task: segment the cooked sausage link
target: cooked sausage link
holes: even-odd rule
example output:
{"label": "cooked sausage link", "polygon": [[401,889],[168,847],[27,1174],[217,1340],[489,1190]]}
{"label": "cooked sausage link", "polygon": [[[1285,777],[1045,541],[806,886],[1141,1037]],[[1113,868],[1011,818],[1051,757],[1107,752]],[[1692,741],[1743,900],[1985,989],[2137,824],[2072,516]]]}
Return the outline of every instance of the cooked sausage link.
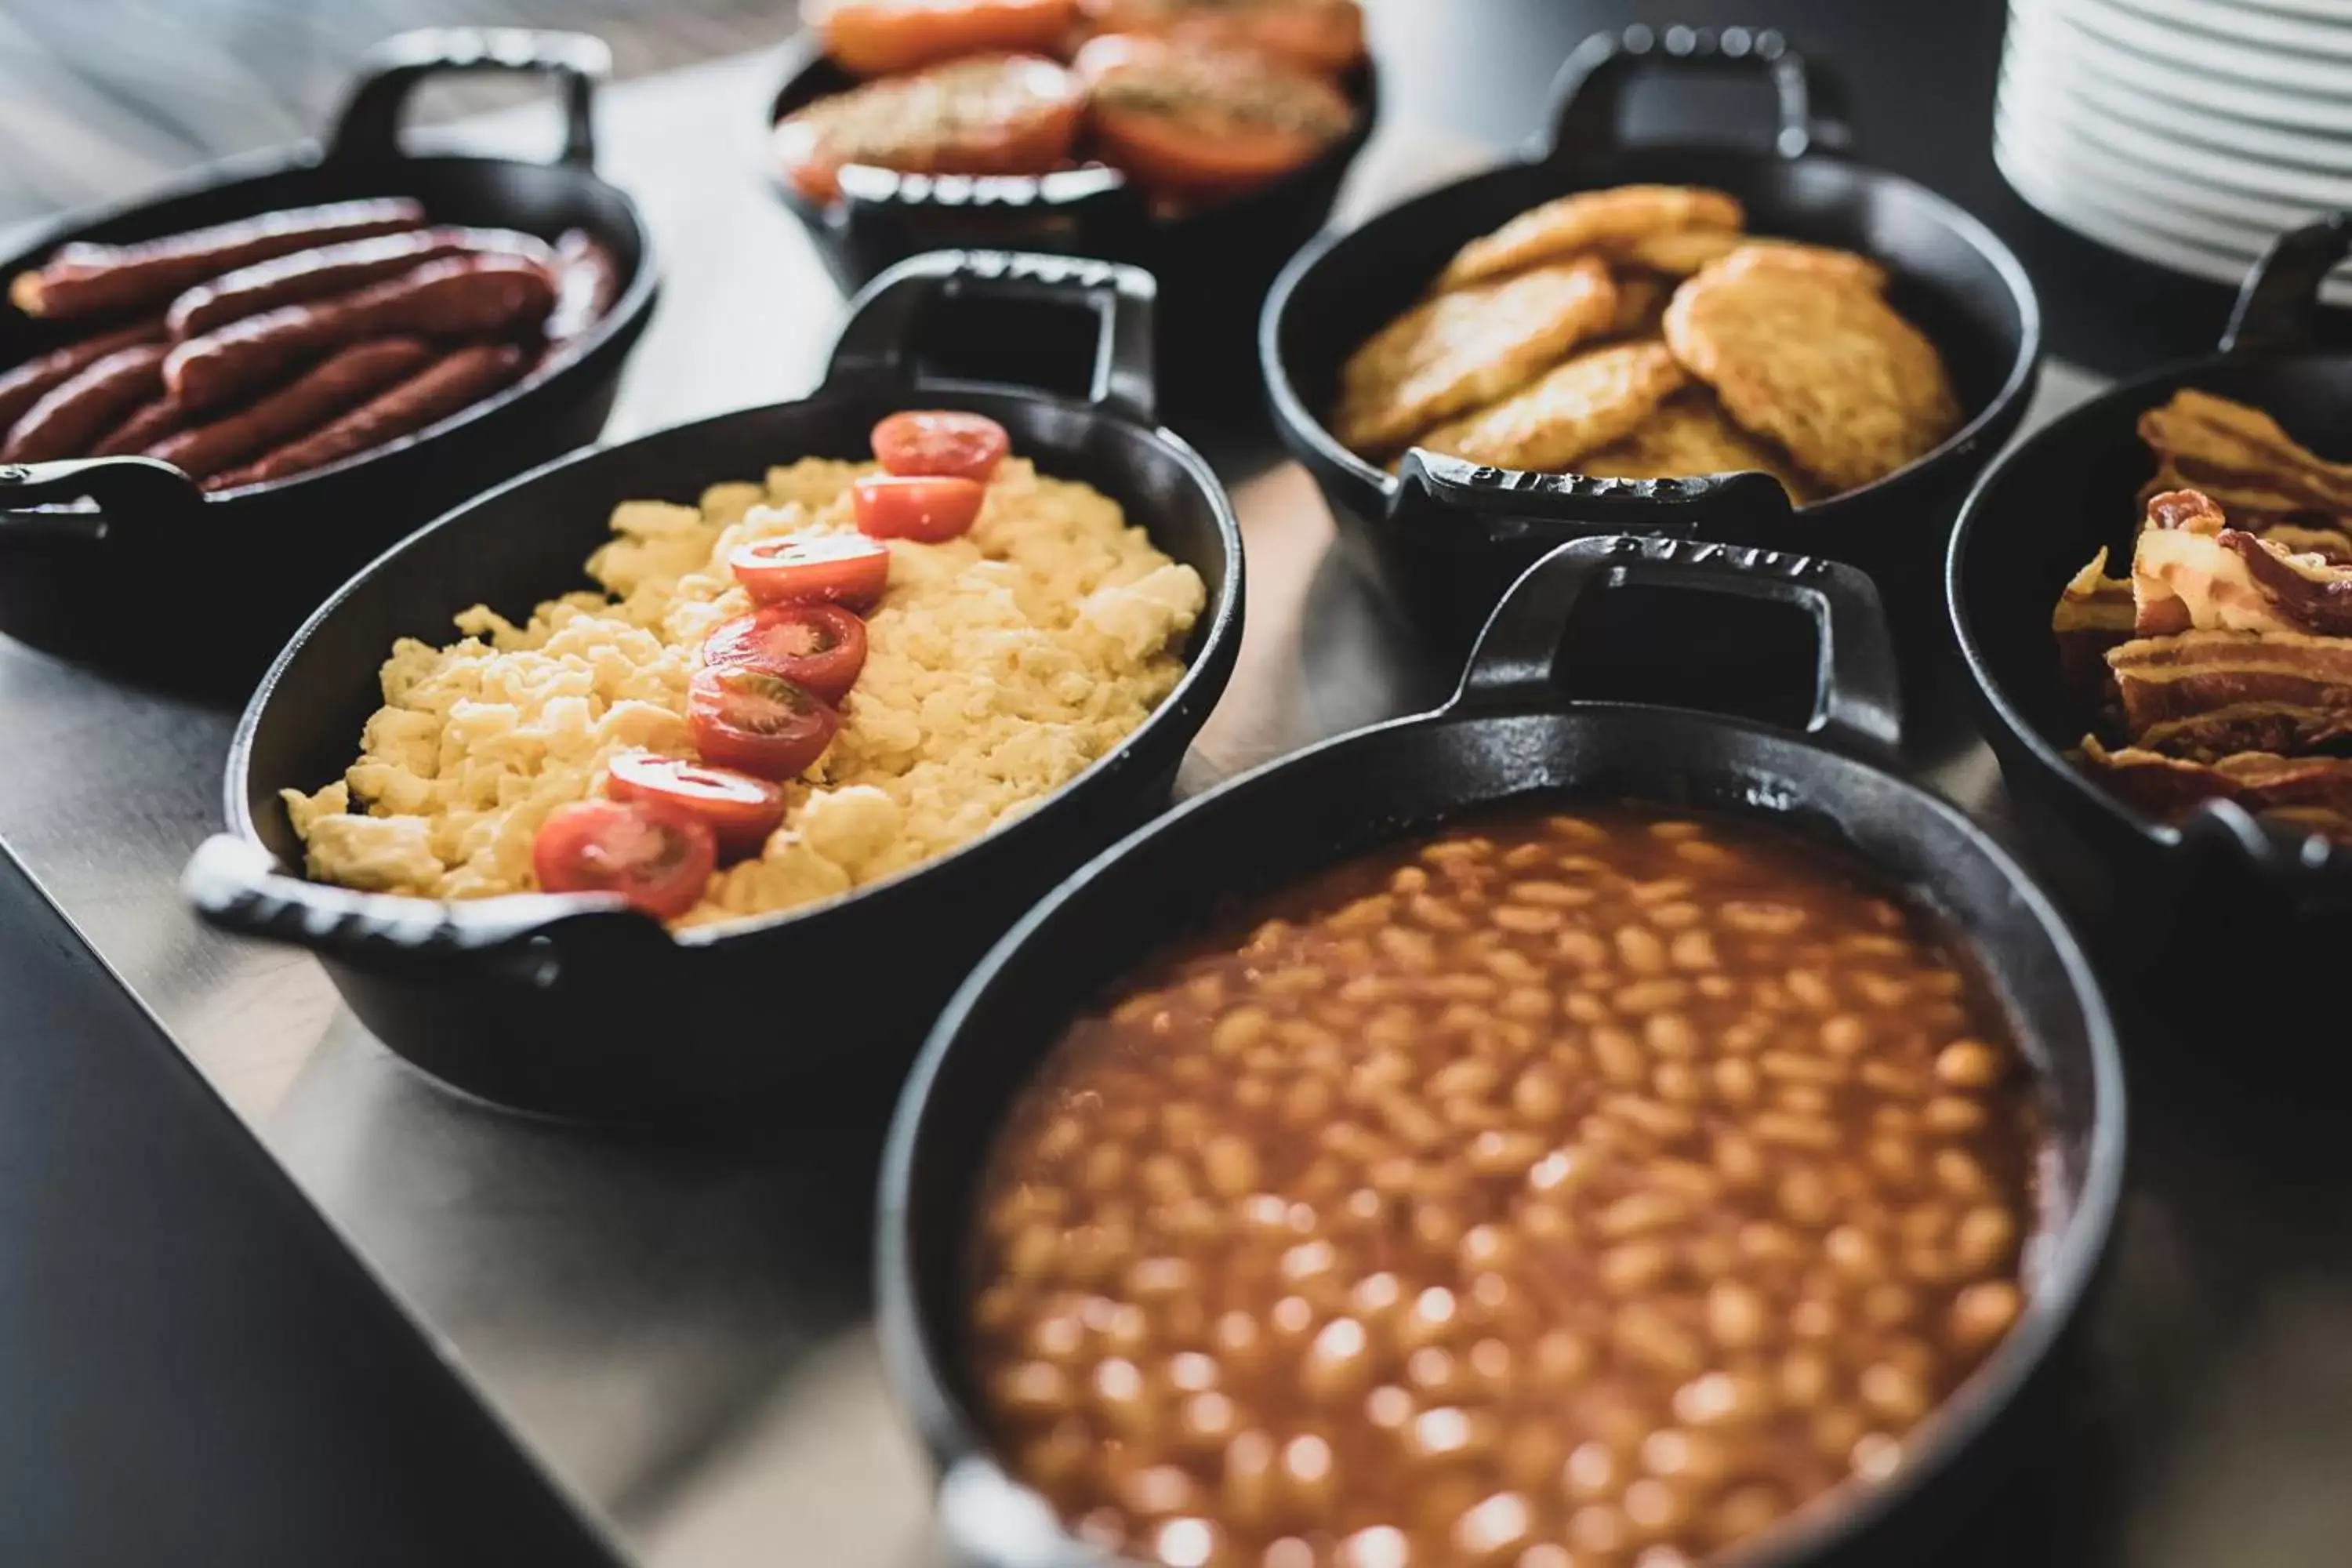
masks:
{"label": "cooked sausage link", "polygon": [[308,437],[279,448],[246,468],[215,476],[205,488],[221,489],[278,480],[331,464],[418,431],[486,397],[520,374],[524,352],[514,344],[497,344],[466,348]]}
{"label": "cooked sausage link", "polygon": [[557,265],[557,252],[538,237],[510,230],[437,226],[301,250],[235,270],[189,289],[173,300],[164,321],[174,342],[203,335],[224,324],[286,305],[328,298],[402,275],[425,263],[467,253],[517,256],[551,268]]}
{"label": "cooked sausage link", "polygon": [[554,287],[545,268],[524,258],[467,255],[425,264],[401,276],[334,300],[284,307],[236,321],[176,346],[164,364],[165,381],[173,396],[194,410],[215,407],[281,379],[335,349],[371,337],[412,333],[438,339],[509,337],[543,321],[554,301]]}
{"label": "cooked sausage link", "polygon": [[143,343],[116,351],[74,374],[41,398],[16,424],[0,453],[0,460],[30,463],[85,456],[100,437],[131,412],[157,396],[163,389],[161,369],[166,351],[162,343]]}
{"label": "cooked sausage link", "polygon": [[89,450],[92,457],[142,454],[150,447],[182,429],[188,420],[188,412],[166,397],[158,397],[139,409]]}
{"label": "cooked sausage link", "polygon": [[0,437],[5,437],[18,419],[46,395],[88,366],[121,349],[160,340],[164,334],[161,320],[151,320],[69,344],[0,374]]}
{"label": "cooked sausage link", "polygon": [[372,395],[411,376],[431,361],[434,352],[417,338],[394,338],[356,345],[331,357],[294,382],[234,415],[181,433],[146,449],[149,455],[174,464],[202,481],[320,428]]}
{"label": "cooked sausage link", "polygon": [[254,262],[328,244],[419,227],[425,216],[420,204],[404,197],[351,201],[286,210],[150,240],[121,245],[75,241],[60,247],[40,268],[19,273],[10,283],[10,300],[26,314],[60,319],[160,308],[191,286]]}

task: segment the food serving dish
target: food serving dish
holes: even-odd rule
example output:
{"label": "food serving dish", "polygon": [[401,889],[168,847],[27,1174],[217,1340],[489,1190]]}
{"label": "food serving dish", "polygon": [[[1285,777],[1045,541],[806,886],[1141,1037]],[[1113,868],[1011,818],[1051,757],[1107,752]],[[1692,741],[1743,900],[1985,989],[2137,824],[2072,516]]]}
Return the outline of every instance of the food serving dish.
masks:
{"label": "food serving dish", "polygon": [[2026,827],[2058,888],[2091,930],[2115,933],[2113,958],[2134,969],[2159,970],[2179,942],[2213,933],[2198,922],[2226,908],[2231,950],[2289,974],[2335,952],[2352,921],[2352,857],[2323,838],[2270,830],[2231,804],[2208,805],[2173,826],[2133,808],[2084,773],[2068,756],[2090,727],[2087,707],[2062,683],[2051,617],[2058,592],[2103,545],[2125,562],[2151,461],[2136,431],[2141,416],[2190,387],[2265,410],[2294,435],[2328,449],[2352,400],[2352,356],[2320,345],[2320,285],[2352,249],[2352,219],[2341,215],[2283,236],[2249,275],[2218,352],[2123,384],[2064,415],[2001,458],[1969,496],[1951,541],[1946,574],[1947,605],[1984,730]]}
{"label": "food serving dish", "polygon": [[[1549,137],[1523,159],[1416,197],[1346,234],[1326,235],[1295,258],[1266,300],[1258,348],[1277,426],[1286,446],[1312,472],[1335,517],[1344,554],[1440,648],[1466,647],[1507,585],[1551,545],[1583,533],[1634,528],[1655,492],[1633,480],[1590,493],[1609,510],[1591,515],[1465,514],[1454,495],[1423,489],[1347,450],[1327,424],[1345,360],[1423,291],[1463,243],[1544,202],[1569,193],[1643,181],[1714,187],[1738,199],[1755,233],[1858,250],[1889,269],[1888,302],[1931,338],[1948,365],[1964,416],[1959,430],[1927,455],[1882,479],[1798,510],[1685,507],[1655,524],[1702,537],[1814,552],[1863,567],[1903,610],[1913,593],[1927,599],[1950,515],[1971,479],[2019,423],[2035,382],[2041,353],[2040,311],[2029,278],[2004,245],[1977,220],[1921,185],[1845,157],[1843,129],[1818,113],[1822,79],[1775,33],[1640,26],[1589,38],[1569,59],[1554,89]],[[1779,121],[1769,148],[1622,141],[1618,127],[1627,91],[1646,73],[1705,70],[1762,74],[1778,92]],[[1918,617],[1898,614],[1898,634]]]}
{"label": "food serving dish", "polygon": [[[1343,178],[1374,127],[1379,110],[1376,65],[1367,62],[1340,79],[1359,118],[1352,131],[1299,170],[1239,195],[1172,216],[1157,215],[1143,191],[1117,170],[1095,164],[1036,176],[924,176],[862,166],[845,172],[839,201],[814,202],[771,168],[767,176],[775,194],[798,217],[844,291],[855,291],[888,266],[917,253],[954,247],[982,247],[1096,257],[1143,267],[1159,280],[1163,400],[1181,414],[1228,393],[1233,378],[1251,375],[1252,323],[1276,274],[1328,218]],[[856,84],[856,79],[824,58],[817,40],[807,37],[786,47],[782,84],[771,103],[768,123]]]}
{"label": "food serving dish", "polygon": [[[1239,530],[1222,489],[1195,453],[1152,424],[1149,278],[1134,269],[1048,257],[947,252],[887,273],[857,302],[820,388],[805,400],[726,415],[546,466],[447,515],[373,563],[322,606],[280,656],[241,719],[226,763],[226,806],[231,830],[201,847],[184,882],[199,912],[225,928],[314,949],[360,1018],[384,1042],[436,1077],[488,1100],[551,1114],[616,1121],[691,1119],[756,1104],[824,1070],[894,1078],[949,993],[1008,922],[1086,857],[1165,804],[1181,758],[1230,677],[1242,629]],[[743,924],[678,933],[600,898],[538,894],[450,902],[350,891],[301,879],[302,850],[278,795],[335,777],[379,696],[378,669],[396,637],[445,638],[453,616],[478,601],[511,613],[572,587],[616,500],[692,498],[710,482],[758,474],[772,461],[859,452],[881,416],[943,402],[995,418],[1042,469],[1091,484],[1118,501],[1161,551],[1199,573],[1208,590],[1176,688],[1129,738],[1024,816],[925,865],[825,903]],[[1102,330],[1090,401],[1057,398],[997,383],[933,378],[918,371],[917,322],[951,315],[992,321],[1012,300],[1094,311]]]}
{"label": "food serving dish", "polygon": [[[1882,769],[1900,728],[1885,626],[1868,581],[1852,569],[1788,555],[1669,539],[1618,537],[1558,545],[1509,592],[1481,639],[1458,693],[1444,709],[1328,742],[1192,800],[1095,861],[1005,937],[941,1017],[903,1095],[885,1155],[877,1254],[879,1310],[891,1383],[941,1471],[941,1521],[971,1560],[1009,1564],[1107,1561],[1066,1533],[1039,1497],[1011,1479],[982,1438],[965,1321],[982,1172],[1010,1109],[1076,1013],[1147,956],[1239,899],[1263,894],[1366,848],[1507,800],[1633,799],[1765,821],[1846,853],[1939,914],[1966,942],[2036,1074],[2045,1131],[2042,1234],[2029,1249],[2030,1300],[2006,1341],[1906,1447],[1906,1463],[1881,1486],[1803,1514],[1759,1540],[1741,1561],[1841,1563],[1897,1560],[1936,1540],[2032,1419],[2106,1244],[2123,1175],[2124,1102],[2115,1033],[2090,968],[2050,904],[2016,864],[1955,810]],[[1559,654],[1572,610],[1627,582],[1757,597],[1810,611],[1823,637],[1810,738],[1692,711],[1571,700],[1578,671]]]}
{"label": "food serving dish", "polygon": [[[528,466],[592,440],[606,417],[623,364],[656,303],[657,270],[649,231],[633,201],[594,173],[593,95],[610,63],[602,41],[575,33],[449,29],[399,35],[374,50],[324,146],[305,146],[226,163],[131,206],[68,217],[0,268],[13,277],[71,241],[122,242],[250,217],[258,213],[363,197],[404,196],[422,202],[432,222],[518,230],[550,240],[578,228],[612,256],[619,277],[611,307],[564,358],[427,430],[310,473],[206,495],[168,466],[137,457],[0,466],[0,631],[39,647],[161,682],[219,694],[242,693],[322,595],[384,546],[439,510]],[[405,102],[420,83],[443,73],[491,70],[552,76],[563,85],[564,149],[553,163],[406,152],[397,135]],[[13,365],[64,343],[79,330],[0,304],[0,362]]]}

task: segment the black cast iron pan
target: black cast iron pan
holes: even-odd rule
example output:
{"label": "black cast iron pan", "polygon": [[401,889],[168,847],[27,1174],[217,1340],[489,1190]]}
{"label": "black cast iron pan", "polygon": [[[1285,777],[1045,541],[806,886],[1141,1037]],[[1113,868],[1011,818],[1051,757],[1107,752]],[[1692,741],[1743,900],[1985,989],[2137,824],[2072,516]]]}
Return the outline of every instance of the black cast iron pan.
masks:
{"label": "black cast iron pan", "polygon": [[[1873,485],[1798,510],[1682,508],[1648,524],[1700,537],[1820,553],[1868,570],[1897,610],[1898,637],[1917,622],[1909,599],[1931,610],[1935,570],[1952,515],[1969,483],[2018,424],[2036,380],[2041,352],[2040,312],[2029,278],[2003,244],[1975,218],[1919,184],[1843,156],[1844,128],[1818,112],[1826,82],[1772,31],[1633,27],[1588,38],[1566,62],[1553,93],[1549,136],[1521,159],[1416,197],[1346,234],[1327,235],[1296,257],[1268,296],[1258,335],[1262,367],[1283,441],[1314,475],[1336,519],[1341,550],[1442,650],[1466,648],[1506,587],[1552,544],[1583,534],[1640,527],[1644,499],[1680,493],[1623,479],[1591,495],[1625,498],[1604,513],[1549,512],[1539,522],[1465,514],[1450,494],[1423,489],[1349,452],[1325,426],[1342,364],[1357,347],[1413,302],[1460,246],[1530,207],[1574,191],[1641,182],[1714,185],[1745,204],[1751,231],[1843,247],[1874,256],[1893,273],[1890,301],[1938,344],[1967,416],[1962,429],[1931,454]],[[1654,71],[1760,73],[1775,87],[1780,116],[1769,149],[1678,142],[1625,144],[1617,131],[1628,89]]]}
{"label": "black cast iron pan", "polygon": [[[947,247],[981,247],[1103,258],[1143,267],[1159,280],[1162,401],[1178,416],[1230,411],[1232,385],[1254,377],[1254,323],[1268,288],[1285,262],[1327,222],[1346,174],[1371,132],[1379,110],[1376,70],[1369,62],[1340,81],[1360,115],[1355,130],[1308,165],[1242,196],[1172,217],[1155,214],[1147,197],[1118,171],[1097,164],[1036,176],[908,176],[879,167],[856,166],[844,173],[842,199],[830,204],[812,202],[767,164],[768,184],[803,225],[830,272],[845,291],[855,291],[885,268],[913,254]],[[816,100],[856,86],[857,80],[826,59],[813,32],[785,47],[782,84],[770,105],[767,125]]]}
{"label": "black cast iron pan", "polygon": [[[280,208],[371,196],[415,196],[435,222],[516,229],[551,238],[577,226],[607,247],[623,273],[614,305],[565,361],[427,430],[328,468],[284,480],[206,495],[164,465],[133,458],[0,467],[0,631],[37,646],[148,680],[221,697],[241,697],[290,633],[340,581],[401,535],[467,495],[593,438],[604,425],[624,362],[653,310],[658,281],[650,233],[633,201],[593,172],[593,100],[611,59],[602,40],[576,33],[455,28],[403,34],[374,48],[324,147],[307,145],[222,163],[132,205],[67,217],[30,247],[0,262],[0,278],[37,264],[71,240],[128,241],[240,218]],[[406,100],[422,82],[442,72],[493,70],[554,76],[562,85],[566,121],[562,151],[555,163],[407,153],[397,135]],[[36,321],[0,300],[0,365],[13,365],[75,338],[77,326]],[[40,503],[90,502],[73,510]]]}
{"label": "black cast iron pan", "polygon": [[[1198,455],[1152,423],[1149,275],[1097,262],[992,253],[942,253],[894,268],[857,302],[823,384],[804,400],[725,415],[545,466],[438,520],[366,568],[312,616],[264,679],[235,732],[224,782],[229,833],[210,839],[189,864],[183,888],[203,916],[228,930],[313,949],[359,1017],[387,1045],[435,1076],[488,1100],[543,1113],[612,1122],[681,1121],[762,1110],[833,1068],[897,1076],[954,987],[1007,926],[1072,868],[1166,804],[1181,758],[1230,678],[1242,631],[1242,560],[1238,526],[1223,489]],[[690,502],[708,486],[808,456],[862,457],[873,423],[891,411],[941,404],[990,414],[1044,472],[1090,483],[1116,499],[1163,551],[1201,572],[1210,600],[1183,654],[1190,668],[1173,693],[1127,742],[1028,815],[944,858],[836,900],[742,925],[679,934],[596,897],[530,895],[456,903],[349,891],[301,879],[302,852],[277,795],[340,777],[380,696],[377,671],[398,637],[450,641],[453,615],[479,601],[511,616],[575,586],[616,502],[635,498]],[[1090,400],[1055,398],[996,382],[932,379],[905,333],[939,312],[992,319],[1007,300],[1042,300],[1096,312],[1102,331]]]}
{"label": "black cast iron pan", "polygon": [[2341,455],[2352,395],[2352,353],[2314,347],[2321,280],[2352,251],[2352,215],[2341,214],[2283,236],[2248,277],[2218,352],[2120,385],[2071,411],[2007,453],[1969,496],[1951,542],[1945,576],[1948,617],[1969,674],[1980,721],[2039,855],[2078,917],[2108,942],[2101,955],[2132,971],[2159,971],[2200,938],[2209,957],[2226,946],[2232,983],[2216,989],[2249,1002],[2264,990],[2252,969],[2295,978],[2299,995],[2315,973],[2328,973],[2352,934],[2352,854],[2320,838],[2270,832],[2232,805],[2205,806],[2179,827],[2158,822],[2116,798],[2067,761],[2095,719],[2061,684],[2050,619],[2063,586],[2105,545],[2116,570],[2128,563],[2140,518],[2136,498],[2156,466],[2135,429],[2140,415],[2189,387],[2258,406],[2322,454]]}
{"label": "black cast iron pan", "polygon": [[[941,1521],[967,1562],[1007,1568],[1102,1563],[1059,1530],[1044,1503],[999,1469],[983,1439],[961,1341],[976,1197],[998,1126],[1078,1008],[1232,900],[1266,893],[1384,841],[1516,798],[1560,794],[1671,803],[1758,817],[1837,847],[1937,911],[1967,940],[2036,1068],[2049,1131],[2044,1221],[2028,1310],[2001,1347],[1906,1447],[1906,1464],[1888,1484],[1807,1510],[1764,1540],[1742,1563],[1873,1564],[1920,1561],[1916,1549],[1948,1531],[2033,1420],[2029,1401],[2054,1385],[2053,1355],[2101,1260],[2121,1187],[2126,1122],[2119,1058],[2106,1006],[2072,936],[2026,874],[1958,812],[1869,760],[1892,754],[1898,727],[1884,619],[1865,577],[1815,559],[1665,539],[1618,537],[1556,546],[1511,589],[1485,632],[1456,697],[1442,710],[1328,742],[1192,800],[1097,859],[1005,937],[943,1015],[907,1086],[885,1153],[877,1247],[883,1346],[893,1386],[942,1473]],[[1577,606],[1628,582],[1769,599],[1809,612],[1822,637],[1810,738],[1693,711],[1572,700],[1579,672],[1558,655]]]}

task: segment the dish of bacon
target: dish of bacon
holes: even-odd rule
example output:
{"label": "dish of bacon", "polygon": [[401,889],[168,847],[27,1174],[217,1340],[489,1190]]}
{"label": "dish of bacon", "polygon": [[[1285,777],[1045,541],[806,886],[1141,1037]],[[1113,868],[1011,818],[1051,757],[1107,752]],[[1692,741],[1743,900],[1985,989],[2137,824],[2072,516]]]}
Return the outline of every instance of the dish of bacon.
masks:
{"label": "dish of bacon", "polygon": [[2174,821],[2205,800],[2225,797],[2280,826],[2352,842],[2352,466],[2329,463],[2299,446],[2262,411],[2189,389],[2141,416],[2137,430],[2158,461],[2126,576],[2112,576],[2105,549],[2065,586],[2052,620],[2064,679],[2100,712],[2075,758],[2099,782],[2143,811]]}

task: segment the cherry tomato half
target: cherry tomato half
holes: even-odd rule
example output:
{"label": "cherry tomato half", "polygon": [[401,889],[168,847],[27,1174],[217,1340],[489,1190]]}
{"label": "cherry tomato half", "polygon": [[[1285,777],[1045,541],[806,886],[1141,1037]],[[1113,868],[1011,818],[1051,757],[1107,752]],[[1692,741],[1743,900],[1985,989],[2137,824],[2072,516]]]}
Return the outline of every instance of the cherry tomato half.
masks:
{"label": "cherry tomato half", "polygon": [[994,50],[1054,52],[1075,23],[1076,0],[833,0],[829,5],[807,7],[820,30],[826,54],[845,69],[860,76],[892,75],[956,57]]}
{"label": "cherry tomato half", "polygon": [[688,724],[697,747],[707,762],[774,781],[796,777],[819,758],[839,727],[839,714],[803,686],[764,671],[741,668],[705,668],[693,676],[688,693]]}
{"label": "cherry tomato half", "polygon": [[884,468],[895,476],[929,476],[963,478],[985,482],[1010,450],[1010,437],[1003,426],[983,415],[958,411],[905,411],[886,418],[876,426],[871,436],[872,449]]}
{"label": "cherry tomato half", "polygon": [[926,543],[941,543],[964,534],[977,518],[985,497],[985,487],[975,479],[943,477],[880,475],[859,478],[853,486],[854,510],[859,531],[874,538],[905,538]]}
{"label": "cherry tomato half", "polygon": [[646,752],[632,752],[615,758],[609,765],[607,793],[613,800],[670,807],[703,822],[714,833],[720,854],[730,858],[756,856],[786,814],[783,791],[773,783],[736,771]]}
{"label": "cherry tomato half", "polygon": [[684,914],[697,904],[717,864],[716,837],[706,823],[681,811],[646,801],[591,800],[560,806],[541,824],[533,842],[533,868],[541,889],[551,892],[616,892],[645,911],[667,921]]}
{"label": "cherry tomato half", "polygon": [[828,604],[776,604],[726,623],[711,633],[701,647],[705,668],[753,669],[776,676],[806,688],[825,702],[837,704],[852,687],[866,658],[867,640],[864,623],[848,610]]}
{"label": "cherry tomato half", "polygon": [[855,610],[865,611],[879,600],[887,585],[890,558],[887,546],[859,533],[798,535],[759,541],[736,547],[729,558],[732,573],[756,603],[835,603]]}

